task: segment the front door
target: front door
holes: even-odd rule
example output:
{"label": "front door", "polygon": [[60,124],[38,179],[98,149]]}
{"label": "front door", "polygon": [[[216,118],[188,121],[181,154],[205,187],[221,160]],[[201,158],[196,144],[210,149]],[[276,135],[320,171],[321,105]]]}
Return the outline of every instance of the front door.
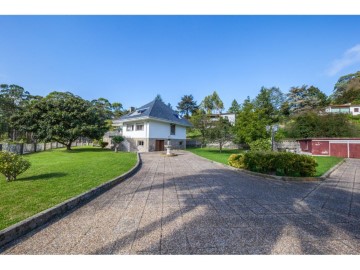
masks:
{"label": "front door", "polygon": [[164,151],[164,140],[156,140],[155,143],[155,151]]}

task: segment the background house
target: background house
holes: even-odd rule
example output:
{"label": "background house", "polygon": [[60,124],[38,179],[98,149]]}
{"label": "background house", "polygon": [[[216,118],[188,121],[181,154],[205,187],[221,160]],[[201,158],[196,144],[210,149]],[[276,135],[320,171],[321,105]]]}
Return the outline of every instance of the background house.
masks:
{"label": "background house", "polygon": [[186,128],[192,126],[188,121],[180,116],[168,106],[163,103],[160,99],[155,99],[155,100],[139,108],[133,110],[128,114],[118,119],[113,121],[113,124],[121,133],[125,140],[122,144],[122,150],[129,151],[138,151],[142,152],[157,151],[164,151],[164,147],[169,139],[173,149],[186,149]]}
{"label": "background house", "polygon": [[331,105],[327,107],[326,107],[325,111],[328,113],[346,113],[354,115],[360,115],[360,105],[354,104],[348,103],[350,104],[336,105]]}
{"label": "background house", "polygon": [[217,114],[209,114],[209,118],[214,121],[220,117],[226,119],[228,119],[231,124],[231,125],[235,125],[236,115],[235,113],[221,113]]}

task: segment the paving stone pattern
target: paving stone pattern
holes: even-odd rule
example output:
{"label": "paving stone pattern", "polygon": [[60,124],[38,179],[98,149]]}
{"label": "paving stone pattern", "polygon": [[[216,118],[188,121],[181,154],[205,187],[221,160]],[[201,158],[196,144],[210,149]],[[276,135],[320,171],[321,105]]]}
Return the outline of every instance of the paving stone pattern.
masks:
{"label": "paving stone pattern", "polygon": [[349,160],[341,166],[325,182],[299,182],[293,183],[260,178],[228,169],[220,165],[212,163],[182,150],[177,157],[165,157],[158,153],[142,153],[143,164],[139,173],[83,206],[20,239],[4,250],[2,254],[360,254],[360,160]]}

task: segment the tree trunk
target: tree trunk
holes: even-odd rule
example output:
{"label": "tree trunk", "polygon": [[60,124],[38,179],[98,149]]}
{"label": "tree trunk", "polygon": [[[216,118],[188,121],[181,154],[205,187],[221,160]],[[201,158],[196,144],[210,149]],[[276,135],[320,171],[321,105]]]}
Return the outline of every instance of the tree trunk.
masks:
{"label": "tree trunk", "polygon": [[70,144],[66,144],[66,148],[67,150],[71,150],[71,142],[68,143]]}
{"label": "tree trunk", "polygon": [[220,142],[219,145],[220,149],[220,153],[222,153],[222,142]]}

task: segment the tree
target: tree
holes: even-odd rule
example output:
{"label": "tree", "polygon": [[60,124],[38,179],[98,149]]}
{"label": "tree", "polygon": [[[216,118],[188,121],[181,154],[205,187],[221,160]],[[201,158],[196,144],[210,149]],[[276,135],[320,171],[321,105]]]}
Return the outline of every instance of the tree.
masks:
{"label": "tree", "polygon": [[52,92],[47,96],[37,101],[32,102],[26,109],[15,115],[12,119],[15,126],[21,130],[34,132],[39,140],[50,141],[55,141],[65,145],[68,150],[71,150],[71,144],[80,137],[87,137],[93,139],[100,139],[107,130],[105,119],[109,118],[107,112],[95,102],[94,104],[68,92]]}
{"label": "tree", "polygon": [[283,94],[280,90],[280,89],[275,87],[269,88],[262,87],[259,94],[257,96],[254,101],[254,106],[256,110],[264,112],[263,113],[263,117],[267,118],[269,120],[269,124],[279,122],[280,117],[281,113],[281,106],[284,102],[284,98]]}
{"label": "tree", "polygon": [[205,97],[201,104],[208,114],[213,113],[211,112],[215,111],[215,113],[221,113],[221,112],[224,108],[223,102],[222,101],[216,91],[214,91],[213,94]]}
{"label": "tree", "polygon": [[335,83],[333,94],[331,95],[331,99],[333,104],[356,103],[360,103],[360,71],[357,71],[357,72],[340,77],[336,84]]}
{"label": "tree", "polygon": [[156,94],[158,95],[154,98],[157,100],[163,101],[161,95],[160,94]]}
{"label": "tree", "polygon": [[114,136],[112,139],[112,140],[115,145],[114,150],[115,148],[115,152],[119,151],[118,150],[118,148],[122,141],[123,143],[124,139],[122,136]]}
{"label": "tree", "polygon": [[239,112],[241,108],[240,107],[239,103],[235,100],[237,99],[234,99],[231,104],[231,106],[228,111],[230,113],[235,113],[235,114]]}
{"label": "tree", "polygon": [[31,100],[37,98],[30,95],[29,91],[25,91],[23,87],[17,85],[13,85],[1,84],[0,87],[0,129],[1,127],[0,133],[7,133],[9,138],[16,139],[16,131],[11,124],[10,120],[11,116],[17,113]]}
{"label": "tree", "polygon": [[210,121],[210,120],[206,113],[203,109],[197,109],[192,115],[190,121],[195,129],[199,131],[200,135],[200,138],[202,146],[206,144],[207,136],[208,132],[208,128]]}
{"label": "tree", "polygon": [[326,137],[354,137],[359,136],[359,128],[355,125],[350,122],[347,115],[343,114],[331,114],[319,115],[317,112],[309,111],[295,116],[291,122],[285,127],[285,132],[287,137],[294,138]]}
{"label": "tree", "polygon": [[196,109],[198,108],[196,100],[195,102],[192,94],[189,95],[185,95],[182,97],[180,102],[178,103],[177,108],[182,115],[187,119],[189,119],[191,113],[192,115]]}
{"label": "tree", "polygon": [[107,99],[103,98],[98,98],[100,99],[95,99],[91,101],[92,105],[96,107],[97,107],[97,109],[102,111],[102,113],[106,115],[107,119],[111,119],[113,117],[112,106],[112,105]]}
{"label": "tree", "polygon": [[328,100],[326,95],[317,88],[313,86],[309,87],[305,85],[301,87],[292,87],[287,95],[287,102],[289,106],[289,110],[291,114],[296,114],[307,111],[320,109],[328,105]]}
{"label": "tree", "polygon": [[244,102],[240,111],[237,115],[234,129],[234,133],[235,137],[234,139],[235,143],[244,143],[248,144],[259,139],[269,138],[269,135],[266,130],[266,125],[269,125],[269,120],[264,117],[264,112],[260,109],[255,107],[255,105],[251,102],[249,96]]}
{"label": "tree", "polygon": [[111,104],[111,106],[113,114],[113,118],[118,119],[116,118],[120,118],[123,114],[124,115],[123,107],[122,103],[118,102],[115,102]]}
{"label": "tree", "polygon": [[206,135],[209,139],[209,140],[213,142],[217,142],[219,145],[219,150],[221,154],[224,143],[231,140],[231,135],[232,127],[228,119],[225,119],[221,117],[215,121],[210,122],[210,124],[208,127],[208,131]]}

